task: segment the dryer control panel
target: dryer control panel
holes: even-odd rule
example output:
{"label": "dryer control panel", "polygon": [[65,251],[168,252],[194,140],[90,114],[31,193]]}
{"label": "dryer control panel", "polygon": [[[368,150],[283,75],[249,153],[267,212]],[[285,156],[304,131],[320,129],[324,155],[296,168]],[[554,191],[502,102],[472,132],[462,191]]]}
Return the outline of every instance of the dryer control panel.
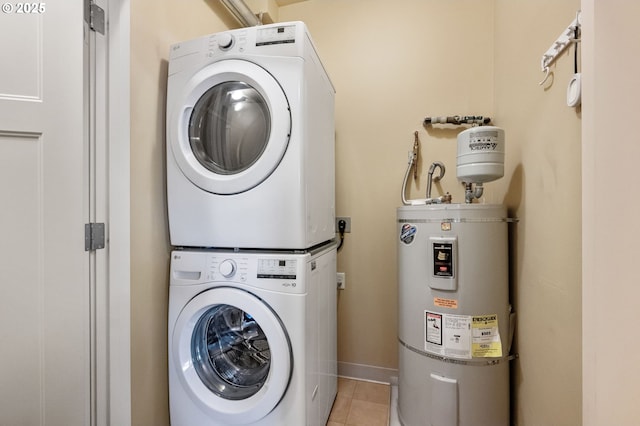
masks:
{"label": "dryer control panel", "polygon": [[296,25],[285,25],[283,26],[271,26],[257,29],[256,40],[256,46],[269,45],[274,44],[295,43]]}

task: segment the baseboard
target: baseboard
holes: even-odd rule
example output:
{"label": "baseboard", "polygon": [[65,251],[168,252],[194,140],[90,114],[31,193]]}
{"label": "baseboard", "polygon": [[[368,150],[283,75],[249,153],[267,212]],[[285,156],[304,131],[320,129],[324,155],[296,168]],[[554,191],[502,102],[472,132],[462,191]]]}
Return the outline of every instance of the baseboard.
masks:
{"label": "baseboard", "polygon": [[341,377],[351,378],[355,379],[388,384],[392,384],[397,383],[398,371],[397,369],[386,368],[377,366],[343,362],[338,362],[338,375]]}

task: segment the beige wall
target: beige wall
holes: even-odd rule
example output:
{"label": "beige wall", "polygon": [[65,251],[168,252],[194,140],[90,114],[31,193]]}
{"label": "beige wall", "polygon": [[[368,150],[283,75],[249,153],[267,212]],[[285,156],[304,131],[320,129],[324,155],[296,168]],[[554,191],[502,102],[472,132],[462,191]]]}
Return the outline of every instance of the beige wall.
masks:
{"label": "beige wall", "polygon": [[[338,320],[338,358],[341,363],[360,364],[397,369],[397,327],[396,208],[401,205],[400,190],[407,163],[407,153],[413,145],[414,131],[419,131],[422,153],[419,185],[413,187],[413,198],[424,198],[426,172],[431,161],[442,160],[449,168],[440,188],[452,193],[459,203],[465,196],[455,177],[456,130],[441,131],[423,128],[422,121],[428,115],[492,115],[493,108],[493,2],[488,0],[446,1],[406,0],[390,2],[386,0],[311,0],[279,9],[279,20],[304,20],[307,25],[336,89],[336,215],[352,217],[351,233],[346,235],[344,246],[338,257],[338,269],[346,273],[347,289],[339,293]],[[488,185],[486,195],[500,201],[503,197]],[[479,48],[468,48],[473,43]]]}
{"label": "beige wall", "polygon": [[423,149],[421,181],[413,196],[423,196],[425,171],[432,160],[443,160],[449,170],[440,188],[451,192],[459,203],[463,193],[455,178],[455,131],[424,129],[420,123],[425,115],[469,114],[489,115],[507,131],[506,177],[487,186],[485,202],[505,202],[512,215],[521,219],[512,232],[512,299],[519,317],[516,347],[521,359],[512,363],[514,383],[514,418],[521,425],[555,424],[576,425],[581,423],[581,272],[580,112],[565,105],[566,85],[573,71],[573,56],[566,52],[554,68],[554,80],[543,87],[538,85],[543,76],[540,70],[540,57],[572,19],[580,6],[578,0],[552,1],[405,1],[394,2],[362,0],[342,1],[312,0],[280,9],[280,20],[305,20],[336,87],[337,214],[352,217],[352,233],[347,235],[344,249],[339,256],[339,269],[347,273],[347,289],[339,294],[339,361],[397,369],[396,316],[396,249],[395,208],[400,204],[399,190],[414,129],[419,131]]}
{"label": "beige wall", "polygon": [[168,53],[170,44],[214,32],[225,30],[236,23],[230,20],[215,0],[208,2],[197,0],[164,0],[160,2],[149,0],[138,0],[131,3],[131,245],[131,285],[132,327],[131,331],[132,411],[132,426],[157,426],[168,425],[167,332],[169,246],[165,190],[165,142],[164,119]]}
{"label": "beige wall", "polygon": [[520,221],[513,229],[512,262],[512,298],[518,314],[516,349],[521,357],[512,364],[515,393],[515,419],[519,425],[581,425],[581,150],[580,111],[566,106],[566,88],[573,71],[573,49],[562,55],[552,67],[553,79],[543,86],[537,85],[544,75],[540,69],[541,56],[574,18],[580,6],[579,0],[546,0],[526,1],[496,0],[495,53],[495,91],[496,119],[508,132],[507,174],[500,184],[508,187],[505,203]]}
{"label": "beige wall", "polygon": [[636,53],[640,30],[636,22],[640,12],[640,3],[623,0],[582,0],[582,9],[585,17],[584,96],[585,103],[583,126],[583,214],[584,228],[583,295],[583,364],[584,426],[610,425],[631,426],[639,423],[638,384],[640,380],[640,366],[639,362],[640,344],[637,338],[636,325],[640,322],[638,263],[640,228],[637,224],[640,211],[640,202],[635,195],[636,173],[640,156],[640,143],[633,127],[640,113],[638,102],[640,98],[640,59]]}
{"label": "beige wall", "polygon": [[[538,86],[540,56],[579,9],[579,0],[532,0],[515,2],[504,0],[311,0],[279,8],[279,20],[305,20],[336,88],[337,215],[352,217],[352,229],[339,256],[338,269],[347,273],[347,289],[339,294],[339,362],[386,368],[397,369],[396,207],[400,205],[400,185],[416,129],[423,145],[419,183],[413,186],[413,197],[423,197],[427,167],[434,159],[447,164],[447,175],[434,192],[449,191],[459,203],[464,195],[455,177],[455,130],[424,129],[421,122],[426,115],[478,114],[491,116],[507,133],[507,168],[505,178],[486,186],[484,202],[504,202],[520,220],[513,235],[513,297],[518,316],[517,349],[521,358],[513,363],[516,418],[520,425],[557,424],[580,425],[580,303],[580,116],[564,104],[565,87],[573,66],[571,56],[565,55],[556,66],[554,84],[546,89]],[[175,42],[237,25],[215,1],[140,1],[132,3],[132,365],[133,425],[168,425],[166,323],[169,252],[164,187],[164,101],[168,46]]]}

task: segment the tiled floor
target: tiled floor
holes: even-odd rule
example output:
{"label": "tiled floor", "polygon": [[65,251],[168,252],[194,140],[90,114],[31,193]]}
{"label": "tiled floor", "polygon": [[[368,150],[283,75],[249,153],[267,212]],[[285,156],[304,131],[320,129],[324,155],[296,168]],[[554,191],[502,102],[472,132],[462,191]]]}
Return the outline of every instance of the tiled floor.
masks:
{"label": "tiled floor", "polygon": [[390,386],[388,385],[343,378],[338,378],[338,392],[328,421],[327,426],[359,425],[366,426],[388,426],[389,422],[390,402]]}

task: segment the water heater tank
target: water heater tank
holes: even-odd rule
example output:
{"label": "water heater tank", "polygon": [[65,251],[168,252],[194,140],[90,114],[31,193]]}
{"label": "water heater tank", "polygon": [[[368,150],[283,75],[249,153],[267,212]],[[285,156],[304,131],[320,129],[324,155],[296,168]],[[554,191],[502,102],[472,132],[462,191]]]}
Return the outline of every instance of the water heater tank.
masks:
{"label": "water heater tank", "polygon": [[509,303],[508,220],[506,206],[491,204],[439,204],[401,207],[397,209],[398,297],[398,338],[399,342],[398,379],[398,414],[401,424],[409,426],[510,426],[510,361],[511,331],[514,323]]}
{"label": "water heater tank", "polygon": [[467,129],[458,134],[457,141],[457,176],[460,181],[467,183],[480,183],[489,182],[503,177],[504,173],[504,163],[505,147],[504,130],[498,127],[492,126],[479,126]]}

